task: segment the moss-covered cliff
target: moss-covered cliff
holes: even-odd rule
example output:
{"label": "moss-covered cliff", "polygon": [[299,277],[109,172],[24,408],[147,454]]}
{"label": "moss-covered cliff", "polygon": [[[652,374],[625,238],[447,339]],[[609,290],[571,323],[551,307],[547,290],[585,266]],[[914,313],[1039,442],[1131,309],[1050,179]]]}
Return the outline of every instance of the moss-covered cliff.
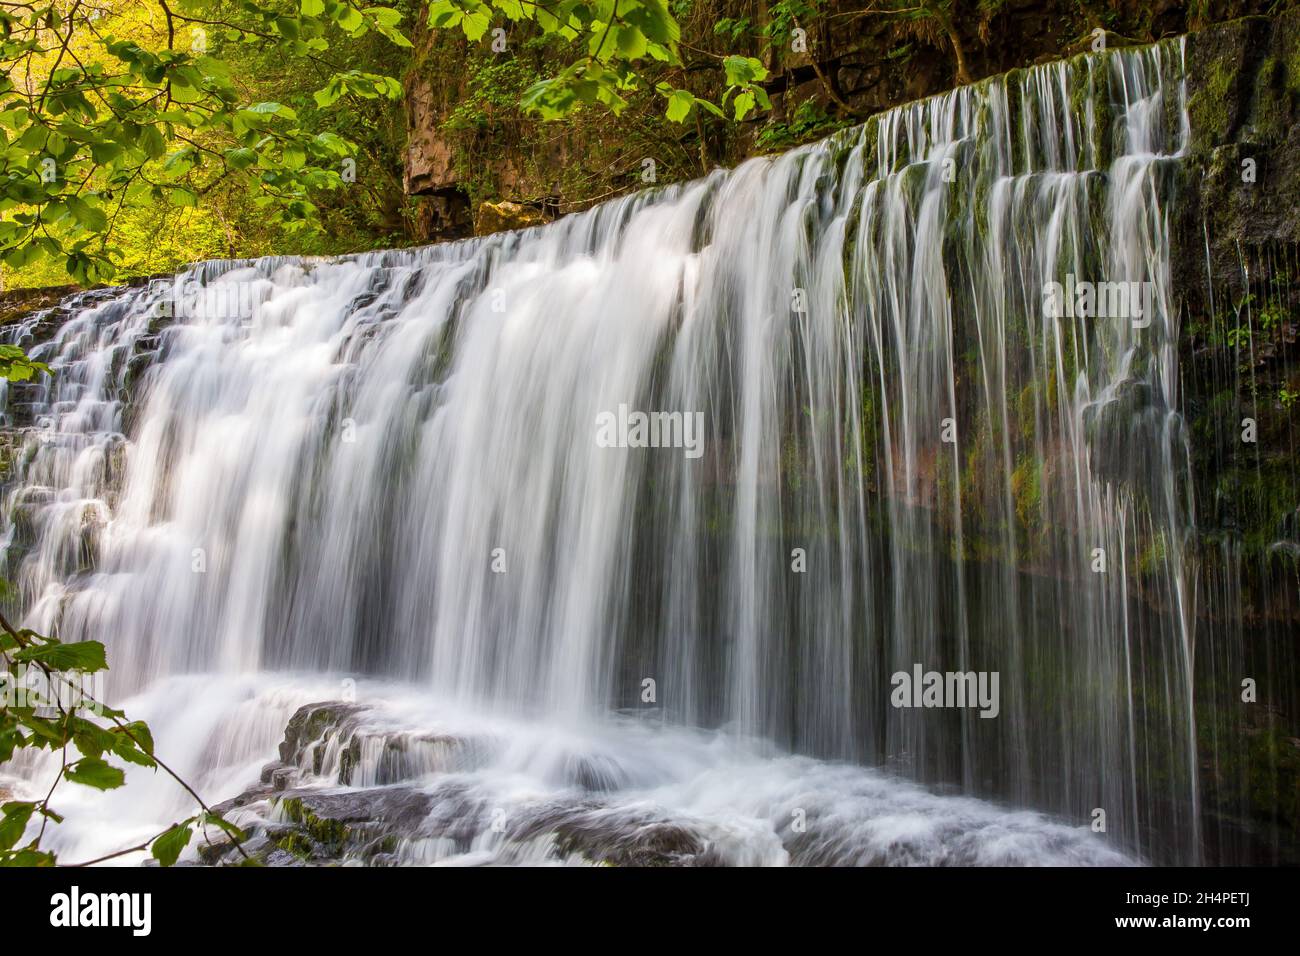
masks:
{"label": "moss-covered cliff", "polygon": [[[457,30],[431,30],[421,14],[414,31],[416,46],[405,75],[408,144],[404,158],[406,187],[419,208],[417,233],[424,239],[452,238],[472,233],[481,202],[505,200],[528,205],[550,218],[647,185],[696,177],[716,166],[733,166],[753,155],[779,151],[855,124],[884,109],[1010,69],[1061,58],[1093,47],[1099,29],[1110,46],[1147,42],[1280,6],[1256,0],[1193,3],[1125,0],[956,0],[951,4],[920,3],[903,12],[841,0],[676,0],[671,7],[682,27],[683,69],[663,72],[673,83],[716,101],[725,87],[718,61],[731,53],[761,57],[771,72],[765,86],[774,107],[735,125],[704,115],[679,124],[666,120],[659,97],[640,95],[620,117],[590,108],[559,122],[541,123],[519,110],[519,96],[533,82],[573,59],[574,49],[531,33],[526,24],[511,25],[508,33],[470,44]],[[948,18],[916,14],[932,8],[949,10]]]}
{"label": "moss-covered cliff", "polygon": [[1198,702],[1199,731],[1206,747],[1226,735],[1240,735],[1246,746],[1229,752],[1230,762],[1203,765],[1206,807],[1221,811],[1220,827],[1207,835],[1227,841],[1262,838],[1275,826],[1293,842],[1300,831],[1300,742],[1296,662],[1300,655],[1300,321],[1300,166],[1293,145],[1300,141],[1300,14],[1293,11],[1273,19],[1252,17],[1217,26],[1188,38],[1187,56],[1191,146],[1173,231],[1173,276],[1182,311],[1180,360],[1184,413],[1191,428],[1196,497],[1198,583],[1202,613],[1197,667],[1239,658],[1242,678],[1258,682],[1258,702],[1243,705],[1241,687],[1223,688]]}

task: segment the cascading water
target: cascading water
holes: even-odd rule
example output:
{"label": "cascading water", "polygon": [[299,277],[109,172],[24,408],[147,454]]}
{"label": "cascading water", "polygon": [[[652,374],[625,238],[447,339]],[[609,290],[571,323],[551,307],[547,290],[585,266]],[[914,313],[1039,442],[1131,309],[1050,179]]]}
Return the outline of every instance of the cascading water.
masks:
{"label": "cascading water", "polygon": [[[609,813],[654,812],[691,823],[724,859],[752,862],[1196,862],[1200,848],[1186,539],[1191,523],[1169,279],[1167,207],[1187,132],[1180,45],[1165,44],[1038,67],[900,108],[814,146],[690,183],[628,197],[538,229],[416,250],[334,259],[203,263],[169,283],[90,295],[33,355],[55,367],[54,380],[9,397],[9,414],[28,422],[7,499],[7,574],[18,582],[31,628],[108,645],[113,697],[156,725],[159,751],[222,797],[255,780],[297,705],[339,694],[339,675],[370,674],[361,693],[417,725],[502,742],[455,779],[484,793],[470,857],[514,859],[487,825],[490,807],[523,808],[569,791],[575,753],[600,766]],[[84,852],[107,851],[185,810],[180,798],[147,781],[62,838]],[[891,676],[924,670],[997,672],[999,711],[893,707]],[[699,448],[603,448],[596,423],[619,408],[702,419]],[[1045,315],[1045,288],[1075,280],[1143,285],[1141,305],[1109,317]],[[466,847],[425,840],[408,860],[456,858]],[[13,331],[30,346],[42,317]],[[964,794],[937,796],[898,776]],[[1105,836],[1087,827],[1105,809]]]}

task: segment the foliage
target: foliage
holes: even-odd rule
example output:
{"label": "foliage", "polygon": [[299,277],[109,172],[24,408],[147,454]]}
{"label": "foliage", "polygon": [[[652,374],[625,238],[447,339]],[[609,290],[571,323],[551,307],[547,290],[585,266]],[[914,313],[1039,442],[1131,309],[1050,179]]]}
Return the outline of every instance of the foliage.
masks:
{"label": "foliage", "polygon": [[763,128],[757,136],[756,145],[761,149],[769,152],[780,151],[810,140],[823,137],[845,126],[847,121],[833,117],[815,100],[807,100],[798,104],[786,122],[771,123]]}
{"label": "foliage", "polygon": [[482,39],[495,22],[528,23],[543,33],[579,46],[585,53],[553,76],[538,81],[523,94],[523,107],[544,119],[556,120],[583,106],[599,105],[618,115],[626,109],[631,95],[649,88],[664,100],[664,116],[679,124],[701,109],[721,118],[729,101],[735,119],[743,119],[756,105],[771,108],[761,82],[768,77],[766,68],[756,58],[734,55],[721,58],[726,83],[720,105],[685,88],[654,77],[651,70],[655,63],[671,67],[682,67],[680,51],[681,27],[665,0],[434,0],[429,7],[429,23],[436,28],[459,28],[471,42]]}
{"label": "foliage", "polygon": [[363,6],[356,0],[302,0],[298,8],[241,0],[156,0],[156,4],[92,5],[81,0],[52,0],[0,8],[0,259],[11,270],[43,259],[58,260],[78,282],[91,283],[113,276],[123,256],[115,237],[122,216],[151,207],[194,208],[207,194],[240,185],[261,217],[294,232],[319,228],[315,195],[344,186],[356,147],[337,133],[311,129],[287,103],[251,98],[242,79],[213,48],[251,45],[288,63],[329,67],[328,77],[316,92],[316,106],[325,109],[345,97],[360,101],[398,97],[401,86],[391,77],[354,68],[336,69],[328,57],[332,36],[340,33],[353,41],[373,32],[399,48],[410,44],[397,28],[403,14],[388,6]]}
{"label": "foliage", "polygon": [[[108,669],[103,645],[93,641],[64,643],[26,629],[15,630],[0,616],[0,657],[5,689],[0,705],[0,764],[9,760],[20,750],[61,752],[60,772],[44,796],[36,800],[10,800],[0,807],[0,866],[54,866],[58,862],[54,853],[41,847],[48,823],[61,824],[63,817],[50,805],[59,782],[65,781],[101,790],[117,789],[125,784],[125,770],[114,762],[168,770],[155,754],[152,735],[146,723],[127,720],[125,714],[90,697],[69,674],[88,675]],[[244,839],[239,829],[205,806],[197,813],[145,841],[102,858],[107,859],[148,849],[163,866],[171,866],[190,839],[193,828],[214,825],[236,841]],[[37,668],[45,679],[35,687],[26,679],[25,669]],[[41,821],[39,828],[28,842],[21,842],[33,817]]]}
{"label": "foliage", "polygon": [[7,344],[0,344],[0,377],[12,381],[25,381],[31,379],[36,372],[49,372],[48,366],[44,363],[30,360],[22,349],[16,346]]}

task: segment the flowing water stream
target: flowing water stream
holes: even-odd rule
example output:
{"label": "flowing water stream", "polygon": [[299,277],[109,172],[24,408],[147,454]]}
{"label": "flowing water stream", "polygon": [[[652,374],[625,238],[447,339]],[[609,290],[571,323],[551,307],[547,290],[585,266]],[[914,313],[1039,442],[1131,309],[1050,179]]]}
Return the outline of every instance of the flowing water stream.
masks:
{"label": "flowing water stream", "polygon": [[[108,645],[111,697],[154,725],[159,751],[220,799],[256,780],[295,708],[351,688],[381,724],[493,743],[481,760],[426,769],[425,784],[477,792],[468,839],[406,842],[403,862],[537,861],[555,854],[547,840],[507,840],[488,825],[493,808],[511,815],[597,791],[602,811],[634,828],[645,813],[686,823],[728,862],[1197,862],[1200,844],[1186,540],[1193,522],[1169,274],[1168,215],[1176,169],[1188,139],[1180,43],[1050,63],[899,108],[818,144],[692,182],[625,197],[541,228],[419,249],[325,260],[281,258],[201,264],[170,281],[83,296],[52,333],[37,315],[9,333],[57,371],[51,383],[9,389],[6,414],[22,435],[5,501],[5,573],[19,585],[29,627]],[[57,837],[65,854],[106,853],[188,811],[183,796],[143,771],[120,793],[86,801]],[[998,710],[893,706],[894,674],[923,670],[997,673]],[[605,447],[598,425],[635,412],[675,412],[685,447]],[[1142,292],[1101,317],[1073,306],[1078,282]],[[602,766],[600,787],[575,784],[574,759]],[[1048,309],[1050,282],[1068,290],[1067,315]]]}

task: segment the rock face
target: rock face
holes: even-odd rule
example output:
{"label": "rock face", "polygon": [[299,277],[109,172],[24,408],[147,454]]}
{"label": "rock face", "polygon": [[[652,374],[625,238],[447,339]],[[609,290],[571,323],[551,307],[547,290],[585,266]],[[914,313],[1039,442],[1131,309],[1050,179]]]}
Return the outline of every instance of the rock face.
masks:
{"label": "rock face", "polygon": [[1216,26],[1189,37],[1187,45],[1188,96],[1192,141],[1184,198],[1179,202],[1180,227],[1176,234],[1179,244],[1172,252],[1180,287],[1193,288],[1204,284],[1208,232],[1211,278],[1217,283],[1240,283],[1241,271],[1238,246],[1300,243],[1300,162],[1293,145],[1300,140],[1300,10],[1273,18],[1251,17]]}
{"label": "rock face", "polygon": [[513,202],[505,201],[499,203],[485,202],[480,205],[475,216],[475,235],[484,235],[509,230],[526,228],[543,224],[548,220],[539,210]]}
{"label": "rock face", "polygon": [[1171,276],[1182,323],[1179,362],[1184,417],[1191,434],[1198,600],[1197,663],[1226,647],[1241,647],[1246,663],[1241,677],[1258,683],[1258,703],[1243,705],[1238,687],[1197,702],[1197,719],[1203,740],[1234,733],[1247,744],[1219,761],[1202,762],[1203,805],[1211,819],[1205,835],[1212,858],[1247,846],[1259,858],[1293,859],[1300,829],[1300,747],[1294,745],[1300,678],[1294,671],[1300,628],[1300,303],[1300,161],[1294,147],[1300,140],[1300,10],[1272,18],[1252,17],[1211,27],[1186,39],[1191,146],[1181,170],[1180,196],[1171,225]]}
{"label": "rock face", "polygon": [[58,305],[61,299],[78,291],[76,286],[65,286],[35,289],[19,289],[6,292],[0,291],[0,326],[9,325],[37,310],[50,309]]}
{"label": "rock face", "polygon": [[420,197],[419,230],[424,237],[431,240],[455,238],[465,235],[470,225],[470,205],[454,167],[450,147],[440,134],[438,127],[446,106],[428,77],[415,72],[406,84],[404,101],[407,121],[407,144],[403,166],[403,185],[408,196]]}
{"label": "rock face", "polygon": [[[1186,46],[1191,145],[1181,170],[1180,195],[1171,229],[1173,284],[1183,323],[1180,364],[1195,460],[1198,531],[1206,542],[1237,539],[1249,560],[1266,559],[1262,572],[1271,577],[1285,554],[1300,555],[1300,476],[1295,468],[1300,382],[1300,164],[1293,145],[1300,140],[1300,10],[1272,19],[1253,17],[1220,25],[1188,37]],[[1300,627],[1295,586],[1276,586],[1244,603],[1247,615],[1262,620],[1281,617]]]}

